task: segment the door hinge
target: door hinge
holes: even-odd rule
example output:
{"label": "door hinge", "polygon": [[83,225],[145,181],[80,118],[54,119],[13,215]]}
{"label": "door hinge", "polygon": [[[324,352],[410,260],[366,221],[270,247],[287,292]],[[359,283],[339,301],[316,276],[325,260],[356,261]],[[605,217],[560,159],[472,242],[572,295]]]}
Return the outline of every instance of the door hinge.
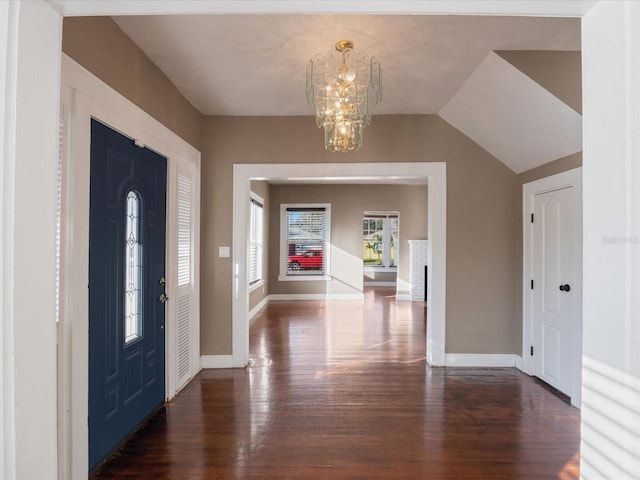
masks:
{"label": "door hinge", "polygon": [[532,345],[530,348],[530,356],[533,356],[534,354],[534,348]]}
{"label": "door hinge", "polygon": [[531,283],[531,284],[530,288],[533,289],[534,289],[534,281],[532,278]]}
{"label": "door hinge", "polygon": [[534,223],[534,215],[535,214],[531,213],[531,223]]}

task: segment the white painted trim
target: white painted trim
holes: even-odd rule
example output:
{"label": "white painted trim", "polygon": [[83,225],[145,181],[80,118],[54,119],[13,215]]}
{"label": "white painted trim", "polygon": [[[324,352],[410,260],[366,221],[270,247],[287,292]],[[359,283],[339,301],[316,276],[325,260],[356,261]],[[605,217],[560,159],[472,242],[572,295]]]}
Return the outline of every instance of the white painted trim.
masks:
{"label": "white painted trim", "polygon": [[[522,371],[530,375],[534,375],[533,364],[530,353],[533,335],[532,308],[532,291],[530,287],[530,283],[533,276],[533,230],[531,220],[531,214],[534,210],[534,199],[536,195],[545,193],[569,187],[575,187],[577,198],[582,199],[582,166],[564,172],[528,183],[523,185],[523,226],[523,243],[522,320]],[[572,348],[578,349],[573,352],[574,364],[572,371],[577,372],[576,380],[568,393],[572,399],[572,403],[579,405],[581,393],[582,323],[582,312],[580,307],[578,313],[580,326],[573,329],[573,337],[576,341]],[[582,260],[580,264],[580,271],[573,274],[575,288],[572,290],[582,296]],[[582,232],[582,216],[575,219],[576,223],[575,228]],[[582,246],[580,245],[580,254],[582,257]],[[582,304],[581,298],[578,304]]]}
{"label": "white painted trim", "polygon": [[12,354],[14,342],[13,336],[14,324],[19,321],[13,310],[13,297],[11,291],[13,287],[15,267],[13,261],[14,243],[13,238],[15,233],[14,192],[17,182],[14,176],[15,164],[17,160],[14,141],[17,124],[17,84],[18,6],[17,2],[1,2],[0,10],[0,91],[4,92],[0,96],[0,179],[0,247],[2,254],[0,265],[0,309],[2,321],[0,325],[0,478],[14,479],[16,475],[16,449],[15,400],[15,362]]}
{"label": "white painted trim", "polygon": [[206,1],[198,0],[175,2],[154,2],[143,0],[130,0],[125,2],[117,0],[85,1],[81,2],[70,0],[49,0],[64,14],[73,16],[90,15],[132,15],[241,13],[331,13],[400,14],[404,13],[419,14],[505,15],[523,15],[573,17],[585,15],[597,2],[596,0],[550,1],[508,1],[474,0],[422,1],[400,2],[396,0],[312,0],[297,2],[286,0],[269,1],[259,0]]}
{"label": "white painted trim", "polygon": [[524,373],[526,373],[523,369],[523,360],[522,356],[516,355],[516,359],[515,368],[516,368]]}
{"label": "white painted trim", "polygon": [[441,162],[395,162],[391,163],[332,163],[308,164],[235,164],[233,172],[233,260],[232,287],[233,291],[232,322],[232,351],[234,367],[244,367],[249,359],[248,289],[246,285],[247,251],[246,245],[247,231],[246,213],[251,179],[256,178],[264,180],[287,180],[305,178],[352,178],[355,184],[358,180],[381,178],[407,179],[424,178],[428,183],[428,227],[427,236],[432,240],[429,255],[429,286],[427,301],[430,307],[427,311],[427,361],[434,366],[445,366],[446,298],[446,164]]}
{"label": "white painted trim", "polygon": [[270,299],[270,295],[265,296],[252,310],[251,309],[248,315],[250,321],[264,308],[269,304]]}
{"label": "white painted trim", "polygon": [[328,301],[335,300],[354,300],[358,301],[364,299],[364,294],[360,293],[328,293],[326,294],[271,294],[269,297],[271,301],[289,301],[312,300]]}
{"label": "white painted trim", "polygon": [[302,274],[300,275],[278,275],[278,281],[282,282],[319,281],[326,282],[331,280],[334,278],[330,275],[315,275],[311,274],[307,275]]}
{"label": "white painted trim", "polygon": [[200,365],[202,369],[221,369],[232,368],[232,355],[202,355],[200,358]]}
{"label": "white painted trim", "polygon": [[513,367],[517,367],[519,356],[512,354],[446,354],[446,367],[490,367],[494,368]]}
{"label": "white painted trim", "polygon": [[263,207],[265,206],[265,202],[263,198],[259,195],[253,191],[250,191],[250,199],[252,199],[256,201]]}
{"label": "white painted trim", "polygon": [[379,282],[373,281],[369,281],[367,282],[363,282],[363,286],[368,287],[366,286],[375,287],[395,287],[397,286],[397,282],[391,282],[377,281]]}
{"label": "white painted trim", "polygon": [[583,372],[581,425],[580,472],[583,479],[640,479],[640,164],[640,3],[636,1],[601,1],[582,21],[582,51],[584,134],[583,180],[584,184],[583,273]]}
{"label": "white painted trim", "polygon": [[265,282],[262,280],[260,280],[253,284],[250,284],[249,287],[249,293],[253,293],[252,292],[257,290],[265,285]]}
{"label": "white painted trim", "polygon": [[57,416],[56,337],[56,222],[57,174],[60,46],[62,27],[59,15],[47,2],[8,2],[0,8],[0,169],[1,246],[2,250],[0,306],[2,310],[0,326],[1,334],[0,411],[0,478],[55,478],[57,474]]}
{"label": "white painted trim", "polygon": [[411,301],[411,295],[407,293],[396,293],[396,300],[399,301]]}
{"label": "white painted trim", "polygon": [[[69,177],[65,184],[67,191],[63,191],[69,224],[62,227],[69,232],[64,249],[74,252],[63,267],[63,289],[71,293],[63,320],[73,340],[68,355],[72,358],[70,375],[71,385],[62,387],[71,397],[71,462],[70,478],[85,478],[88,471],[88,338],[88,267],[90,123],[89,118],[96,118],[128,136],[139,140],[168,159],[167,170],[167,293],[170,298],[176,298],[176,282],[171,280],[177,275],[175,247],[176,227],[176,211],[170,202],[175,195],[176,174],[178,165],[193,174],[194,250],[193,267],[194,295],[192,299],[196,320],[192,326],[198,331],[192,332],[193,349],[191,371],[195,374],[200,370],[199,339],[199,266],[200,176],[200,153],[190,145],[142,110],[116,92],[64,54],[62,60],[62,84],[76,92],[72,107],[71,132],[72,138]],[[175,348],[176,316],[175,308],[167,308],[166,330],[166,399],[172,398],[177,391],[177,353]]]}
{"label": "white painted trim", "polygon": [[70,207],[63,193],[70,191],[71,164],[70,166],[71,137],[73,114],[72,116],[75,94],[68,86],[62,85],[60,101],[62,112],[62,120],[64,132],[61,160],[61,195],[60,216],[60,274],[59,306],[60,312],[58,326],[58,363],[57,367],[58,379],[58,478],[69,478],[71,466],[71,428],[72,424],[71,413],[71,395],[68,389],[72,384],[70,358],[68,354],[73,343],[66,312],[72,303],[71,292],[66,288],[63,278],[69,275],[70,258],[76,253],[69,250],[71,236],[69,219]]}
{"label": "white painted trim", "polygon": [[11,241],[14,230],[13,216],[11,210],[14,182],[11,176],[15,161],[15,154],[13,150],[13,131],[15,127],[15,111],[17,74],[15,48],[17,44],[17,18],[15,12],[18,5],[14,2],[0,2],[0,89],[3,93],[0,97],[0,178],[0,243],[2,263],[0,267],[0,309],[2,321],[0,325],[0,478],[13,478],[15,474],[15,440],[14,379],[12,358],[7,352],[13,351],[12,329],[15,321],[11,311],[11,298],[8,287],[13,276],[12,249]]}
{"label": "white painted trim", "polygon": [[365,266],[367,267],[363,267],[363,272],[366,273],[397,273],[397,268],[396,266],[392,267],[378,266]]}

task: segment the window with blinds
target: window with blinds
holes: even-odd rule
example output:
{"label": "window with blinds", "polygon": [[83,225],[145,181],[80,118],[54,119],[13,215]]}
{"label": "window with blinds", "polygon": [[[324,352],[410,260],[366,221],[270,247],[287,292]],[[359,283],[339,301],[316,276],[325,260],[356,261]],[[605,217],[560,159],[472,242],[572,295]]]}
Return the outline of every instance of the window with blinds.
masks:
{"label": "window with blinds", "polygon": [[263,202],[259,198],[252,196],[250,199],[250,217],[249,240],[249,285],[258,285],[262,280],[263,248]]}
{"label": "window with blinds", "polygon": [[328,275],[328,253],[330,222],[330,205],[320,204],[313,205],[281,205],[282,246],[281,271],[288,277],[294,277],[320,275]]}
{"label": "window with blinds", "polygon": [[182,286],[189,285],[191,281],[191,178],[185,175],[177,174],[177,210],[178,240],[177,244],[178,252],[178,263],[177,267],[178,279],[178,286]]}

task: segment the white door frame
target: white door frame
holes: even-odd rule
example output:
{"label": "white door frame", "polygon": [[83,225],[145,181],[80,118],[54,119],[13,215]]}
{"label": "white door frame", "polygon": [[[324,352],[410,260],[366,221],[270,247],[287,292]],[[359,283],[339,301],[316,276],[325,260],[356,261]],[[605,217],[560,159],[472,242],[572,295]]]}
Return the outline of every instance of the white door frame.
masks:
{"label": "white door frame", "polygon": [[[533,274],[533,229],[531,221],[531,214],[534,210],[534,199],[536,195],[568,187],[574,187],[580,201],[580,213],[573,228],[578,229],[582,239],[582,166],[574,169],[535,181],[523,185],[523,288],[522,292],[523,304],[522,352],[523,364],[523,371],[529,375],[533,375],[533,363],[530,353],[533,335],[532,291],[530,285]],[[580,407],[581,399],[581,364],[582,342],[582,243],[581,241],[577,254],[580,261],[576,262],[579,266],[579,271],[574,274],[575,279],[571,289],[580,297],[577,302],[579,323],[572,330],[572,336],[575,340],[572,370],[574,377],[569,393],[573,405]]]}
{"label": "white door frame", "polygon": [[[63,53],[62,58],[62,101],[68,114],[69,158],[63,160],[63,215],[68,221],[62,225],[61,300],[60,343],[67,351],[67,359],[62,361],[59,368],[69,370],[59,372],[60,392],[60,434],[59,478],[86,478],[88,471],[88,301],[89,212],[90,152],[90,119],[95,118],[128,136],[141,141],[148,147],[167,157],[167,215],[166,292],[170,299],[176,298],[177,255],[176,180],[177,168],[191,173],[194,187],[192,193],[194,254],[192,259],[194,310],[191,339],[193,348],[190,360],[191,370],[194,375],[200,370],[199,347],[199,265],[198,253],[200,208],[200,152],[108,86]],[[165,398],[170,400],[177,392],[176,309],[170,300],[167,307],[166,328],[166,383]]]}
{"label": "white door frame", "polygon": [[428,183],[427,236],[431,242],[428,256],[429,272],[428,284],[432,287],[428,290],[427,328],[426,341],[427,362],[434,366],[445,366],[446,294],[446,162],[403,163],[390,163],[272,164],[235,164],[233,175],[233,261],[232,280],[233,284],[232,327],[232,367],[242,367],[248,364],[249,356],[249,292],[247,279],[248,239],[248,224],[247,213],[249,209],[250,185],[251,179],[270,180],[283,180],[309,178],[328,181],[332,178],[349,179],[354,183],[376,179],[382,182],[386,179],[426,179]]}

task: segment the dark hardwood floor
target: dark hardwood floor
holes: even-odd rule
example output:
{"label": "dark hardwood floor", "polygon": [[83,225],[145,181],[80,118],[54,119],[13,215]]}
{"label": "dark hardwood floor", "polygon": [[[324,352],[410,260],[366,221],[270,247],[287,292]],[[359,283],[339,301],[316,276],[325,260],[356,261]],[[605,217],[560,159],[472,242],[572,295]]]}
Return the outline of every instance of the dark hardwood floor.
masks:
{"label": "dark hardwood floor", "polygon": [[396,301],[389,289],[367,290],[365,301],[323,301],[273,302],[252,321],[250,342],[251,362],[247,369],[205,370],[139,432],[118,455],[105,465],[97,478],[241,479],[254,478],[295,479],[514,479],[579,478],[579,411],[515,369],[429,368],[425,361],[425,310],[422,305]]}

